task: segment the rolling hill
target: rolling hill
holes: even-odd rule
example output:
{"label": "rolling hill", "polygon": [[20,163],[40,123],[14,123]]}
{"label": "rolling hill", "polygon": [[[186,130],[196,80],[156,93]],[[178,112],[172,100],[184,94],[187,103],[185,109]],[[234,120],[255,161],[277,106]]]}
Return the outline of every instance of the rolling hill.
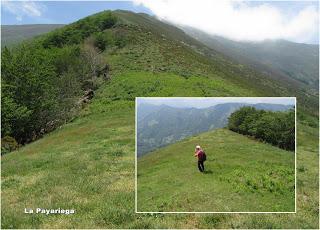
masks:
{"label": "rolling hill", "polygon": [[148,104],[144,104],[138,105],[138,109],[137,114],[138,118],[137,123],[137,152],[138,156],[145,154],[157,148],[170,144],[201,132],[225,127],[227,124],[229,115],[241,107],[246,106],[251,106],[257,109],[261,109],[273,111],[285,111],[293,107],[290,105],[271,104],[263,103],[251,104],[241,103],[225,103],[202,109],[192,108],[178,108],[164,105],[156,106]]}
{"label": "rolling hill", "polygon": [[[162,212],[167,211],[176,212],[190,212],[194,211],[203,212],[295,212],[294,183],[295,172],[294,153],[283,150],[248,138],[225,129],[219,129],[191,137],[138,158],[137,167],[137,211],[146,211]],[[194,147],[199,144],[203,147],[207,155],[207,160],[205,164],[205,175],[199,172],[196,164],[197,160],[193,155]]]}
{"label": "rolling hill", "polygon": [[[1,215],[1,228],[162,228],[315,228],[319,228],[318,195],[318,140],[317,115],[317,97],[310,96],[296,88],[273,80],[253,69],[233,62],[187,35],[183,31],[144,14],[137,14],[125,11],[112,12],[119,20],[117,24],[101,33],[127,39],[117,40],[118,44],[108,44],[107,49],[100,54],[110,65],[109,79],[102,82],[95,91],[93,99],[85,105],[77,116],[60,125],[56,129],[37,140],[3,156],[1,163]],[[134,163],[135,159],[134,148],[135,141],[134,106],[135,97],[143,96],[298,96],[298,121],[297,188],[297,214],[248,215],[220,214],[196,215],[191,214],[167,215],[138,214],[134,212],[135,174]],[[33,47],[44,49],[45,54],[69,48],[83,48],[85,41],[72,40],[73,44],[63,44],[63,39],[61,46],[44,48],[41,44],[49,36],[59,38],[62,33],[79,34],[83,31],[90,37],[90,31],[85,29],[97,17],[107,13],[103,12],[68,26],[52,31],[47,35],[42,35],[31,42]],[[76,214],[70,215],[28,215],[23,213],[25,208],[75,208]],[[3,70],[8,67],[2,66],[2,81],[6,77]],[[24,77],[25,72],[21,68],[19,77]],[[34,75],[39,69],[31,69]],[[26,58],[33,54],[27,51]],[[57,76],[64,76],[57,71]],[[27,94],[29,99],[34,94]],[[79,57],[74,55],[71,60]],[[20,60],[18,55],[14,60]],[[194,90],[195,84],[199,90]]]}
{"label": "rolling hill", "polygon": [[1,25],[1,42],[2,47],[7,46],[11,46],[15,44],[17,44],[25,40],[31,39],[39,35],[44,34],[53,30],[65,26],[61,24],[31,24],[29,25]]}

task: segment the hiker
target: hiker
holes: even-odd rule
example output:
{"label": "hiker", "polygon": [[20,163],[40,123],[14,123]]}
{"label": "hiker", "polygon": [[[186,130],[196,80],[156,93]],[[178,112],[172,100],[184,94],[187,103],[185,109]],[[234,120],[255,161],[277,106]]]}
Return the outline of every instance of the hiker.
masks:
{"label": "hiker", "polygon": [[206,155],[205,153],[199,145],[197,145],[195,149],[195,154],[194,156],[198,158],[198,168],[200,172],[204,172],[205,168],[204,170],[204,162],[206,159]]}

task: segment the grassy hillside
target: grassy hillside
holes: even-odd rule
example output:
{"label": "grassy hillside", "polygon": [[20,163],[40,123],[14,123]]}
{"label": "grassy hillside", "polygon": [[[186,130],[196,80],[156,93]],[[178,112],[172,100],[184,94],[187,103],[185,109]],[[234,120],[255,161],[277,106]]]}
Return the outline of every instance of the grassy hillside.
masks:
{"label": "grassy hillside", "polygon": [[32,24],[30,25],[1,25],[1,37],[2,47],[7,46],[11,46],[15,44],[19,43],[23,41],[48,32],[61,27],[65,25],[57,24]]}
{"label": "grassy hillside", "polygon": [[[162,215],[134,214],[134,100],[136,96],[257,96],[268,95],[279,96],[283,95],[302,96],[270,80],[258,79],[263,75],[255,74],[254,70],[233,64],[216,56],[210,59],[199,50],[169,36],[182,33],[170,27],[166,27],[161,23],[149,22],[146,15],[138,15],[126,12],[115,13],[123,21],[105,33],[122,34],[128,39],[122,47],[110,46],[102,54],[110,66],[110,80],[105,82],[95,93],[93,100],[83,109],[77,118],[40,139],[2,157],[1,228],[215,228],[318,228],[318,129],[298,123],[298,204],[297,214],[271,215],[215,215]],[[76,215],[31,215],[23,214],[24,208],[37,208],[76,208]],[[312,99],[302,99],[297,103],[302,114],[306,114],[302,108],[308,106],[314,111],[318,108],[312,103]],[[164,32],[169,28],[171,32]]]}
{"label": "grassy hillside", "polygon": [[[317,129],[300,125],[298,127],[298,162],[297,183],[298,187],[297,214],[271,215],[229,215],[225,214],[199,215],[160,215],[134,214],[134,101],[124,98],[130,94],[118,92],[116,85],[127,79],[127,86],[138,91],[140,85],[131,79],[136,78],[149,82],[162,75],[154,75],[141,72],[116,76],[113,81],[98,90],[97,95],[90,105],[82,111],[81,116],[69,124],[60,128],[41,139],[22,148],[18,151],[2,156],[2,228],[72,228],[102,228],[210,228],[214,227],[227,228],[235,227],[244,228],[274,227],[283,228],[318,228],[318,166]],[[76,214],[67,216],[43,216],[21,215],[25,207],[48,207],[76,208]],[[161,88],[165,91],[171,89],[169,85]],[[121,99],[111,98],[118,93]],[[143,92],[137,95],[149,95]],[[183,86],[184,81],[176,86]],[[190,164],[194,166],[193,157]],[[229,174],[226,179],[234,176]],[[193,94],[198,97],[202,94]]]}
{"label": "grassy hillside", "polygon": [[250,65],[265,72],[288,80],[291,79],[291,83],[300,85],[305,87],[317,95],[319,82],[318,75],[319,75],[318,66],[319,56],[318,52],[319,46],[317,45],[296,43],[283,40],[270,40],[259,42],[239,42],[216,36],[212,36],[197,30],[188,28],[185,28],[188,34],[192,35],[200,41],[212,48],[224,54],[237,62]]}
{"label": "grassy hillside", "polygon": [[[318,97],[295,84],[290,80],[283,79],[275,73],[271,74],[266,74],[256,69],[232,61],[216,50],[212,49],[187,35],[187,34],[175,27],[168,25],[149,16],[144,14],[134,14],[124,11],[115,12],[125,25],[114,29],[114,33],[123,33],[129,35],[130,42],[122,49],[117,51],[109,50],[109,62],[115,71],[124,71],[128,70],[153,72],[158,73],[174,73],[185,78],[194,77],[201,77],[218,80],[219,79],[223,88],[228,86],[228,94],[224,93],[212,91],[206,91],[204,84],[198,83],[194,85],[193,89],[204,91],[205,96],[219,95],[220,96],[250,96],[254,95],[259,96],[296,96],[300,104],[300,108],[309,113],[315,115],[319,113],[314,109],[318,107]],[[239,94],[238,89],[246,89]],[[186,89],[185,93],[189,94]],[[169,95],[180,96],[174,94]]]}
{"label": "grassy hillside", "polygon": [[[282,150],[278,148],[252,140],[244,136],[225,129],[218,129],[182,141],[150,153],[138,158],[137,167],[138,171],[137,188],[138,211],[213,211],[218,212],[239,211],[264,212],[281,211],[294,212],[294,180],[295,174],[294,153]],[[200,143],[207,154],[207,160],[205,164],[205,175],[199,172],[197,166],[197,160],[193,155],[194,147]]]}

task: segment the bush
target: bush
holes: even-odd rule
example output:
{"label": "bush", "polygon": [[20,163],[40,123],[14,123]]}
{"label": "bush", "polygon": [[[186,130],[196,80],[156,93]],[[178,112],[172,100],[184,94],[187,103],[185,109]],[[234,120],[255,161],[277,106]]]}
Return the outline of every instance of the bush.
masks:
{"label": "bush", "polygon": [[94,38],[94,46],[97,47],[100,51],[104,51],[106,48],[106,42],[107,42],[105,37],[104,37],[103,33],[98,33]]}
{"label": "bush", "polygon": [[108,11],[109,12],[105,12],[102,14],[100,16],[97,23],[100,30],[102,31],[106,29],[108,29],[112,27],[116,24],[117,20],[117,17],[112,14],[112,13]]}
{"label": "bush", "polygon": [[288,150],[294,150],[295,146],[295,114],[293,109],[285,112],[274,112],[270,111],[258,110],[253,107],[243,107],[231,114],[228,120],[228,128],[233,131],[246,135],[249,135],[254,137],[265,141],[281,148]]}
{"label": "bush", "polygon": [[106,65],[105,61],[95,50],[91,49],[91,55],[84,55],[84,51],[80,49],[80,45],[65,45],[61,47],[51,47],[47,49],[42,46],[41,42],[35,41],[32,43],[25,43],[18,46],[13,50],[4,49],[2,52],[2,93],[1,97],[2,103],[1,107],[2,111],[2,125],[1,130],[2,136],[8,135],[12,137],[20,144],[24,144],[34,140],[66,121],[71,117],[70,110],[76,106],[76,102],[83,93],[82,87],[87,82],[98,77],[99,70]]}
{"label": "bush", "polygon": [[14,138],[9,136],[6,136],[1,139],[1,155],[3,155],[9,152],[16,150],[19,146],[17,142]]}
{"label": "bush", "polygon": [[[57,47],[61,48],[65,45],[79,44],[81,42],[86,38],[92,35],[92,34],[96,34],[110,28],[116,24],[117,20],[116,16],[114,16],[111,12],[107,11],[99,14],[82,19],[72,24],[68,25],[64,27],[51,32],[46,35],[42,41],[43,48],[48,48]],[[98,43],[101,45],[104,43]]]}
{"label": "bush", "polygon": [[122,47],[126,46],[127,42],[127,40],[125,36],[120,34],[118,34],[115,41],[115,45],[119,48],[124,48]]}

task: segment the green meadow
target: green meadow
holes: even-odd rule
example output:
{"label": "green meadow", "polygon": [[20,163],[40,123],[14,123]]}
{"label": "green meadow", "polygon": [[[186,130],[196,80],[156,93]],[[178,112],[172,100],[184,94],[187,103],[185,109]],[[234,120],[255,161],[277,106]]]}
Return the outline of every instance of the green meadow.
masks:
{"label": "green meadow", "polygon": [[[165,147],[138,158],[137,167],[138,171],[137,188],[138,211],[170,212],[295,212],[295,157],[294,152],[285,151],[271,145],[265,144],[225,129],[219,129],[214,131],[208,132]],[[193,148],[199,144],[203,147],[207,155],[207,160],[205,164],[205,173],[199,173],[197,166],[197,159],[193,155]]]}
{"label": "green meadow", "polygon": [[[91,104],[82,110],[78,118],[36,141],[2,157],[2,228],[170,228],[267,228],[317,228],[318,210],[317,198],[318,164],[316,129],[298,123],[297,180],[297,214],[291,214],[135,214],[135,169],[134,102],[126,92],[120,93],[115,86],[123,80],[135,77],[143,79],[147,82],[155,82],[158,76],[146,73],[130,73],[119,76],[99,89]],[[238,196],[233,198],[235,202],[226,202],[222,199],[227,192],[219,193],[220,200],[204,198],[206,206],[214,207],[210,203],[228,210],[238,210],[245,207],[251,210],[292,210],[294,205],[292,189],[293,153],[282,150],[272,146],[251,140],[241,135],[221,129],[214,136],[214,132],[203,135],[203,140],[211,136],[216,142],[210,151],[210,145],[204,145],[208,150],[208,159],[206,166],[209,173],[202,175],[197,170],[193,156],[194,144],[198,142],[197,137],[188,139],[192,145],[183,148],[188,159],[180,164],[187,164],[186,172],[194,177],[200,177],[203,182],[213,177],[218,179],[214,182],[221,185],[220,189],[229,188]],[[24,214],[24,208],[74,208],[77,214],[69,215],[38,215]],[[276,166],[274,178],[266,182],[265,187],[260,179],[273,168],[272,161]],[[146,209],[160,208],[165,201],[169,205],[169,201],[159,199],[157,203],[151,204]],[[262,207],[249,203],[237,202],[237,197],[252,199]],[[175,204],[186,205],[177,208],[190,210],[196,207],[188,206],[188,202],[178,202],[178,199],[174,199]],[[271,157],[267,159],[260,153],[252,155],[253,148],[246,152],[250,143],[254,148]],[[228,172],[229,167],[223,167],[229,162],[236,166],[237,170]],[[127,84],[134,89],[141,85],[128,79]],[[223,157],[226,152],[237,155],[238,159]],[[256,169],[255,174],[249,175],[243,164],[251,170]],[[288,173],[286,180],[290,183],[285,185],[281,178]],[[222,143],[227,139],[232,145]],[[290,198],[281,199],[286,193]],[[256,185],[262,192],[255,190]],[[192,187],[195,192],[200,188]],[[142,211],[144,206],[137,206]],[[175,76],[183,82],[182,77]],[[262,168],[256,167],[258,162]],[[270,186],[275,181],[275,187]],[[275,189],[271,193],[268,189]],[[244,158],[247,162],[239,160]],[[170,207],[165,205],[162,209]],[[143,176],[139,175],[139,181]],[[116,98],[111,97],[118,94]],[[251,185],[247,185],[247,180]]]}

